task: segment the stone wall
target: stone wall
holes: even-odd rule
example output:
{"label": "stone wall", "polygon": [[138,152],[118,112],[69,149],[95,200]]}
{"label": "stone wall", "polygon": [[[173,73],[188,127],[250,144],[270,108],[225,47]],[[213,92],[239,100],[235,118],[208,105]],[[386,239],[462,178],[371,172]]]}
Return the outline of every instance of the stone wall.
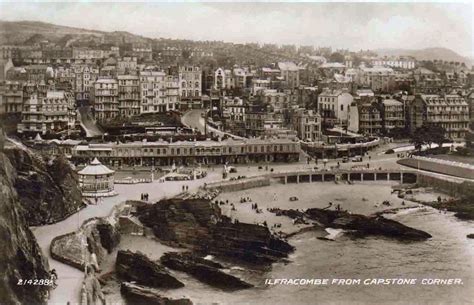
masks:
{"label": "stone wall", "polygon": [[402,165],[423,170],[459,177],[463,178],[474,179],[474,170],[470,167],[465,167],[460,165],[448,164],[444,162],[434,159],[414,157],[415,158],[410,158],[402,159],[396,162]]}
{"label": "stone wall", "polygon": [[474,182],[465,182],[461,183],[436,177],[421,174],[418,175],[417,184],[426,187],[432,187],[435,189],[454,197],[465,196],[471,195],[474,191]]}
{"label": "stone wall", "polygon": [[266,177],[256,177],[254,178],[248,178],[232,181],[227,181],[210,184],[206,186],[207,189],[212,190],[216,189],[225,192],[230,192],[266,186],[270,185],[270,178]]}

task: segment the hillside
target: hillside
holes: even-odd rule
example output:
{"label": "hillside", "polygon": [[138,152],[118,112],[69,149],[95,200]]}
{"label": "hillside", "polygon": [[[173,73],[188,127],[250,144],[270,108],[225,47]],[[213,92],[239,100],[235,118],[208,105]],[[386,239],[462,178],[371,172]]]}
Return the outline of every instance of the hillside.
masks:
{"label": "hillside", "polygon": [[48,23],[33,21],[0,21],[0,44],[11,45],[16,45],[23,44],[30,45],[45,40],[56,42],[60,44],[64,44],[68,41],[74,41],[79,43],[83,41],[112,42],[116,41],[123,42],[133,42],[140,43],[150,41],[150,39],[137,35],[126,32],[106,32],[72,27],[56,25]]}
{"label": "hillside", "polygon": [[434,59],[449,61],[459,62],[463,62],[467,65],[471,67],[472,63],[470,59],[462,56],[450,49],[444,48],[427,48],[423,49],[416,50],[410,49],[377,49],[375,52],[381,56],[412,56],[419,60],[436,60]]}

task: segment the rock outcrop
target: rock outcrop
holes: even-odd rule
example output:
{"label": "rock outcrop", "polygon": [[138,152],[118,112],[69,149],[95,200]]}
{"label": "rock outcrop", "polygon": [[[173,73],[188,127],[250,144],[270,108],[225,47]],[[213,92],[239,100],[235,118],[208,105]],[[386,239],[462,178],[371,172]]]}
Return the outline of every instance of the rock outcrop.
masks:
{"label": "rock outcrop", "polygon": [[317,221],[327,227],[338,228],[355,231],[355,233],[363,236],[368,235],[377,235],[406,240],[425,240],[432,237],[431,235],[423,231],[406,226],[396,221],[385,218],[382,216],[368,216],[356,214],[351,214],[344,211],[336,211],[313,208],[305,211],[309,218]]}
{"label": "rock outcrop", "polygon": [[253,285],[249,284],[234,276],[226,273],[220,269],[224,267],[221,264],[204,259],[189,252],[182,253],[174,252],[170,252],[164,254],[160,259],[161,263],[165,266],[171,269],[187,273],[202,282],[217,288],[225,290],[239,290],[253,287]]}
{"label": "rock outcrop", "polygon": [[142,206],[137,208],[137,213],[141,222],[152,229],[156,237],[163,241],[175,246],[183,246],[201,253],[214,255],[255,264],[264,267],[278,260],[286,257],[294,248],[286,242],[272,235],[268,228],[263,226],[243,223],[232,223],[229,218],[222,215],[218,206],[205,199],[165,199],[153,205]]}
{"label": "rock outcrop", "polygon": [[16,171],[3,151],[4,138],[0,130],[0,238],[1,242],[0,251],[0,304],[46,304],[46,297],[50,287],[42,285],[18,285],[19,281],[33,279],[49,279],[49,270],[47,262],[42,256],[41,251],[34,236],[30,230],[27,222],[24,216],[24,211],[16,192],[14,185],[16,177]]}
{"label": "rock outcrop", "polygon": [[324,227],[338,228],[352,231],[351,234],[358,236],[377,235],[405,240],[411,240],[416,241],[431,238],[431,235],[423,231],[406,226],[396,221],[385,218],[379,215],[368,216],[357,214],[351,214],[345,211],[338,211],[326,209],[312,208],[303,212],[294,210],[280,210],[280,209],[273,211],[278,215],[282,215],[287,216],[293,219],[306,219],[314,221],[316,225]]}
{"label": "rock outcrop", "polygon": [[127,304],[139,305],[143,304],[144,305],[192,305],[191,300],[183,298],[184,299],[172,299],[161,296],[158,292],[151,288],[126,282],[121,283],[121,293],[127,301]]}
{"label": "rock outcrop", "polygon": [[[56,260],[76,268],[82,271],[91,253],[96,254],[97,262],[99,266],[106,256],[111,253],[116,246],[120,243],[120,234],[117,228],[106,218],[91,218],[84,222],[78,231],[55,237],[52,241],[50,247],[51,256]],[[87,249],[84,247],[87,242]]]}
{"label": "rock outcrop", "polygon": [[179,288],[184,287],[184,284],[175,278],[161,265],[152,261],[146,256],[140,252],[134,253],[130,251],[119,250],[117,254],[116,265],[116,272],[118,277],[123,280],[135,282],[141,285],[144,285],[156,288]]}
{"label": "rock outcrop", "polygon": [[10,144],[4,151],[17,173],[14,185],[18,193],[20,201],[25,209],[26,213],[25,216],[29,225],[39,225],[53,223],[61,220],[71,215],[84,206],[77,175],[66,159],[62,156],[53,157],[49,156],[43,156],[38,152],[26,147]]}

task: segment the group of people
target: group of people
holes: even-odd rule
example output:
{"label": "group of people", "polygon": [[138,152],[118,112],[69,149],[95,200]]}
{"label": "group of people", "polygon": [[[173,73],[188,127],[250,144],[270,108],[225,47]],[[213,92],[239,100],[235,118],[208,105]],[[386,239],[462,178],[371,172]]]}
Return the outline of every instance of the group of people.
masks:
{"label": "group of people", "polygon": [[252,202],[250,201],[252,201],[250,197],[241,197],[240,199],[240,203]]}
{"label": "group of people", "polygon": [[148,201],[149,197],[149,194],[147,193],[142,193],[141,196],[141,200],[144,201]]}
{"label": "group of people", "polygon": [[251,207],[253,211],[254,209],[257,214],[263,213],[262,212],[262,210],[258,208],[258,204],[256,203],[252,203]]}
{"label": "group of people", "polygon": [[182,192],[188,191],[189,190],[189,186],[187,185],[182,185]]}

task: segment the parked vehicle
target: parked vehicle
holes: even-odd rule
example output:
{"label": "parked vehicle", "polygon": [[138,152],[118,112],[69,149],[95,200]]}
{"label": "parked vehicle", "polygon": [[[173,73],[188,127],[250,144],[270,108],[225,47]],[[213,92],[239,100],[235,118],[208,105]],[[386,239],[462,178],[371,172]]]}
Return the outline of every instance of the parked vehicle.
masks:
{"label": "parked vehicle", "polygon": [[363,161],[363,157],[361,156],[355,156],[352,158],[352,162],[361,162]]}
{"label": "parked vehicle", "polygon": [[350,161],[348,157],[343,157],[342,159],[342,163],[348,163]]}

